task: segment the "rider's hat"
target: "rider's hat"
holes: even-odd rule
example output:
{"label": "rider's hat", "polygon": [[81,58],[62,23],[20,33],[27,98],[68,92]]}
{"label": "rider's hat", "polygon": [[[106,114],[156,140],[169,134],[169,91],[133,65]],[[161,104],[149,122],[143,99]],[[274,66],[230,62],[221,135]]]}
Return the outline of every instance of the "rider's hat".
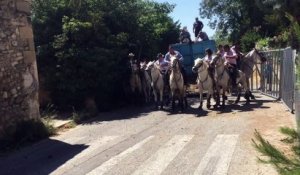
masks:
{"label": "rider's hat", "polygon": [[129,57],[133,57],[136,56],[132,53],[129,53],[128,56]]}
{"label": "rider's hat", "polygon": [[158,53],[157,56],[157,58],[165,56],[161,53]]}

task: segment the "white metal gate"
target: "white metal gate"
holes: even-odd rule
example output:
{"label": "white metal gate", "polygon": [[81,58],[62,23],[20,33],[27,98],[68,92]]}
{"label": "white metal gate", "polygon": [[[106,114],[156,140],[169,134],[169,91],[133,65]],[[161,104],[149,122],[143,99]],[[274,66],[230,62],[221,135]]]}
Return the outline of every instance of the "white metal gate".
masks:
{"label": "white metal gate", "polygon": [[257,90],[264,94],[283,101],[292,112],[294,109],[294,96],[295,74],[295,67],[294,69],[295,62],[296,52],[290,48],[285,48],[287,49],[282,49],[266,51],[262,52],[267,59],[267,61],[260,65],[256,65],[250,83],[250,87],[253,91]]}

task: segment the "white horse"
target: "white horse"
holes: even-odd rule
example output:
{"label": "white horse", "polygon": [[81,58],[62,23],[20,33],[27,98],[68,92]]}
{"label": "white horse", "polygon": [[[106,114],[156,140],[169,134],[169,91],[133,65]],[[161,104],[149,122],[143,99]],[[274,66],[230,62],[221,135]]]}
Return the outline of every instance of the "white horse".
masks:
{"label": "white horse", "polygon": [[140,63],[142,74],[142,78],[141,83],[142,81],[142,87],[145,99],[145,103],[150,102],[151,92],[151,78],[149,74],[146,70],[147,65],[146,62],[142,62]]}
{"label": "white horse", "polygon": [[199,89],[200,101],[199,109],[202,109],[203,101],[203,94],[204,90],[206,90],[208,91],[207,98],[207,108],[209,109],[211,105],[210,104],[211,97],[212,97],[214,92],[213,87],[213,78],[209,75],[209,71],[208,70],[209,66],[207,62],[202,59],[198,58],[194,61],[194,67],[193,65],[192,71],[198,74],[197,79],[197,84]]}
{"label": "white horse", "polygon": [[[249,52],[242,58],[240,60],[240,70],[245,73],[247,85],[249,88],[250,84],[249,79],[250,79],[252,75],[254,70],[253,69],[254,65],[259,64],[260,64],[266,61],[266,58],[258,52],[258,50],[254,48]],[[250,97],[253,99],[255,99],[251,92],[250,90]],[[260,72],[259,73],[261,76]]]}
{"label": "white horse", "polygon": [[[215,67],[215,78],[216,82],[217,98],[217,105],[221,104],[220,103],[220,94],[219,94],[222,87],[222,107],[226,106],[225,105],[225,100],[227,99],[226,94],[225,94],[228,89],[231,88],[230,83],[230,76],[228,71],[225,66],[225,58],[224,60],[221,56],[217,55],[218,56],[214,56],[212,63]],[[241,86],[243,87],[238,87],[238,93],[237,98],[234,103],[238,103],[240,99],[241,93],[241,89],[243,88],[245,91],[245,97],[247,101],[248,104],[249,102],[249,96],[250,92],[246,82],[246,78],[245,74],[241,71],[239,69],[238,74],[236,79],[236,83],[243,85]]]}
{"label": "white horse", "polygon": [[177,97],[179,101],[179,103],[181,107],[181,111],[185,110],[184,109],[184,99],[187,106],[187,102],[185,96],[185,90],[183,76],[181,72],[179,63],[179,59],[176,58],[176,56],[171,56],[170,61],[171,59],[171,72],[169,80],[169,83],[171,92],[172,100],[172,110],[176,109],[175,108],[175,98]]}
{"label": "white horse", "polygon": [[164,83],[162,74],[161,74],[159,69],[159,65],[155,64],[155,62],[153,61],[151,61],[147,64],[146,71],[150,70],[151,78],[152,80],[151,85],[153,90],[154,98],[157,108],[158,106],[158,94],[159,92],[160,100],[160,109],[163,109],[163,97]]}
{"label": "white horse", "polygon": [[141,94],[142,92],[142,86],[140,77],[139,72],[140,74],[139,66],[137,62],[133,60],[131,60],[130,63],[131,68],[130,83],[132,93],[137,93]]}

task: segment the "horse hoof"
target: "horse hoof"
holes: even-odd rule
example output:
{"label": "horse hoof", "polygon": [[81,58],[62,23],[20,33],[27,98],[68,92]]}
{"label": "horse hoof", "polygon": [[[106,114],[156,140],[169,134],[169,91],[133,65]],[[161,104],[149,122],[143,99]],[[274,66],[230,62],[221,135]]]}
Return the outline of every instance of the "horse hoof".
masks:
{"label": "horse hoof", "polygon": [[211,105],[207,105],[207,109],[210,109]]}

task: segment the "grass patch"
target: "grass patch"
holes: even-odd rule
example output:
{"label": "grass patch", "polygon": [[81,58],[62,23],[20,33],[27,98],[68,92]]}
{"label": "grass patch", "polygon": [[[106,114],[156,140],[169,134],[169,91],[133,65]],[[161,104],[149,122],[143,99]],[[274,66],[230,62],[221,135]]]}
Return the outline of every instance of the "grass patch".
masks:
{"label": "grass patch", "polygon": [[280,132],[287,136],[285,137],[287,138],[280,140],[291,147],[290,148],[292,155],[290,156],[285,155],[284,152],[277,148],[262,137],[260,133],[256,130],[254,134],[255,138],[256,139],[252,139],[253,144],[257,151],[261,153],[264,158],[258,156],[258,160],[263,163],[271,164],[276,167],[277,171],[282,175],[299,175],[300,173],[300,139],[298,133],[293,129],[286,127],[282,127],[281,129],[280,127]]}
{"label": "grass patch", "polygon": [[97,116],[97,112],[90,112],[86,111],[78,112],[74,110],[76,109],[73,109],[72,115],[71,117],[75,124],[79,124],[86,120],[90,119]]}

